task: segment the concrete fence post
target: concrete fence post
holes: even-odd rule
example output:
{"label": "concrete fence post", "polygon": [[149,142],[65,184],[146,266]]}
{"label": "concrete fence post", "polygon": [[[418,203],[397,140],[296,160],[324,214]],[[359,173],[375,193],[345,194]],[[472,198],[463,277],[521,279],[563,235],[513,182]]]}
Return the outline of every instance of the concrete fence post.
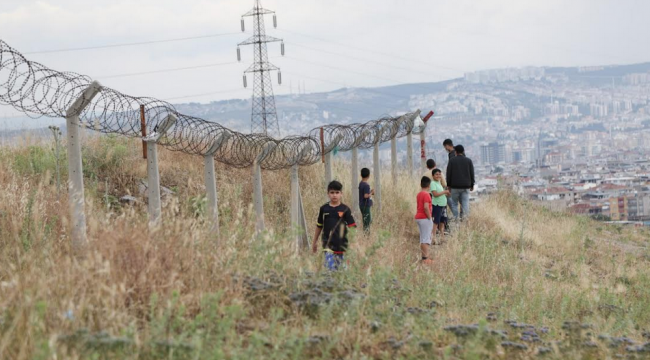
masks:
{"label": "concrete fence post", "polygon": [[420,134],[420,145],[421,149],[420,154],[421,164],[420,169],[426,169],[426,143],[425,139],[426,125],[425,127]]}
{"label": "concrete fence post", "polygon": [[204,168],[205,166],[204,174],[206,190],[207,202],[206,216],[210,224],[210,232],[216,233],[217,237],[219,234],[219,226],[218,203],[217,187],[215,169],[215,163],[213,155],[206,155],[204,157]]}
{"label": "concrete fence post", "polygon": [[261,167],[260,163],[274,150],[277,145],[276,143],[267,143],[253,163],[253,192],[254,206],[256,213],[256,233],[258,234],[264,231],[265,229],[264,208],[263,203],[262,180]]}
{"label": "concrete fence post", "polygon": [[307,232],[306,220],[305,219],[299,180],[299,167],[298,162],[304,155],[306,153],[312,150],[312,146],[307,146],[297,153],[297,157],[294,164],[291,168],[291,221],[292,229],[297,230],[295,241],[297,253],[303,252],[309,248],[309,240]]}
{"label": "concrete fence post", "polygon": [[398,174],[397,163],[397,140],[394,136],[391,140],[391,169],[392,181],[393,187],[397,185]]}
{"label": "concrete fence post", "polygon": [[430,111],[422,120],[424,124],[424,127],[420,133],[421,156],[421,169],[426,169],[426,130],[428,122],[428,121],[431,117],[433,115],[433,111]]}
{"label": "concrete fence post", "polygon": [[153,132],[143,139],[146,143],[147,149],[147,169],[148,181],[147,185],[148,203],[149,222],[150,226],[156,226],[160,224],[161,212],[161,203],[160,180],[157,151],[157,143],[164,134],[173,126],[177,119],[172,115],[168,115],[161,123],[154,128]]}
{"label": "concrete fence post", "polygon": [[380,142],[378,141],[374,146],[373,156],[374,172],[374,189],[375,193],[373,206],[376,208],[377,212],[381,212],[381,169],[379,149]]}
{"label": "concrete fence post", "polygon": [[205,173],[204,175],[205,179],[207,202],[207,218],[210,224],[210,231],[215,233],[218,238],[220,232],[218,206],[218,198],[216,178],[215,168],[214,155],[229,137],[227,134],[223,134],[216,139],[214,143],[206,153],[204,157]]}
{"label": "concrete fence post", "polygon": [[408,175],[411,179],[413,176],[414,171],[413,162],[413,136],[411,131],[407,135],[407,165]]}
{"label": "concrete fence post", "polygon": [[66,116],[68,168],[69,209],[70,213],[71,233],[72,247],[75,252],[80,252],[87,246],[86,221],[84,206],[85,202],[83,176],[80,131],[80,113],[86,108],[101,89],[101,85],[95,80],[86,88],[78,99],[67,109]]}
{"label": "concrete fence post", "polygon": [[351,194],[352,198],[351,201],[352,207],[352,211],[354,212],[359,210],[359,197],[358,180],[360,175],[358,165],[358,148],[356,147],[352,149],[351,160]]}

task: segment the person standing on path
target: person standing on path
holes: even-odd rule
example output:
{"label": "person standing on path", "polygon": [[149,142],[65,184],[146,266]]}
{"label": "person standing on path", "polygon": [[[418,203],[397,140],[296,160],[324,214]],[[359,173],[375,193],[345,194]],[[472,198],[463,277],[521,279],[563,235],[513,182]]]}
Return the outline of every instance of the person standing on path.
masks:
{"label": "person standing on path", "polygon": [[429,257],[429,248],[431,244],[431,237],[433,228],[432,213],[432,201],[430,191],[431,181],[428,177],[423,176],[420,183],[421,187],[421,191],[417,194],[416,201],[417,205],[416,209],[415,220],[419,228],[420,240],[420,247],[422,255],[422,263],[427,265],[432,263],[432,261]]}
{"label": "person standing on path", "polygon": [[[451,159],[456,156],[456,152],[452,140],[448,138],[443,141],[443,145],[444,149],[448,152],[448,164]],[[452,206],[451,196],[447,196],[447,205],[450,210]],[[445,188],[448,188],[448,185],[446,185]],[[449,227],[446,228],[449,229]]]}
{"label": "person standing on path", "polygon": [[440,169],[434,169],[432,172],[433,178],[430,187],[432,198],[432,214],[433,222],[432,239],[437,237],[436,233],[439,231],[440,235],[439,241],[433,241],[434,244],[440,244],[444,241],[445,223],[443,217],[444,212],[447,206],[447,197],[450,193],[449,190],[445,190],[441,184],[442,174]]}
{"label": "person standing on path", "polygon": [[371,209],[373,204],[372,196],[374,195],[374,190],[372,190],[368,182],[370,177],[370,171],[367,167],[360,170],[362,179],[358,186],[359,192],[359,205],[361,212],[362,216],[363,228],[364,232],[368,233],[369,232],[372,221]]}
{"label": "person standing on path", "polygon": [[[427,169],[423,175],[433,180],[433,172],[436,168],[436,164],[435,160],[429,158],[426,162]],[[441,185],[442,184],[443,188],[444,188],[448,187],[445,179],[443,175],[441,179],[440,180]]]}
{"label": "person standing on path", "polygon": [[443,142],[443,146],[448,153],[448,159],[451,160],[455,155],[456,157],[456,152],[455,148],[451,139],[445,139]]}
{"label": "person standing on path", "polygon": [[468,218],[470,213],[469,198],[469,192],[474,190],[475,182],[473,161],[465,156],[463,145],[456,145],[455,150],[456,156],[452,157],[447,167],[447,184],[450,190],[451,206],[452,213],[455,218],[459,220],[459,204],[462,212],[460,220]]}
{"label": "person standing on path", "polygon": [[322,236],[322,244],[325,260],[325,266],[330,270],[337,270],[343,266],[345,260],[344,256],[348,247],[347,228],[357,227],[349,207],[342,203],[342,184],[337,181],[333,181],[328,184],[327,190],[329,202],[320,207],[312,248],[313,253],[317,253],[318,249],[318,239]]}

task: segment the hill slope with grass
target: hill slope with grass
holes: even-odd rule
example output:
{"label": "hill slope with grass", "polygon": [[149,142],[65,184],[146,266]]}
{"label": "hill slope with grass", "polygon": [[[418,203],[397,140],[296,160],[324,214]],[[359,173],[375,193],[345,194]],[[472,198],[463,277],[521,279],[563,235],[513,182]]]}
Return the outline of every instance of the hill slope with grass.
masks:
{"label": "hill slope with grass", "polygon": [[[347,270],[332,274],[323,271],[321,257],[309,254],[297,255],[290,239],[288,171],[263,172],[265,209],[268,233],[254,237],[255,220],[251,202],[251,170],[218,166],[217,173],[220,200],[221,236],[212,235],[204,219],[205,207],[202,158],[160,150],[161,184],[174,192],[164,199],[163,226],[155,231],[148,229],[145,200],[139,191],[146,172],[139,142],[110,137],[87,138],[83,148],[90,250],[82,259],[71,255],[66,193],[57,194],[54,175],[57,161],[49,144],[0,149],[0,358],[5,359],[288,359],[364,359],[423,358],[463,359],[568,358],[598,359],[618,357],[647,358],[650,354],[650,259],[648,230],[611,227],[582,217],[548,211],[505,191],[483,200],[472,208],[472,220],[451,236],[445,245],[432,247],[433,266],[420,266],[417,230],[413,217],[418,182],[402,174],[394,187],[388,175],[382,182],[383,213],[376,214],[371,234],[352,233]],[[322,167],[316,165],[299,170],[308,225],[314,226],[319,206],[325,201]],[[344,201],[349,201],[349,166],[338,161],[333,172],[344,184]],[[120,203],[118,199],[129,193],[138,200],[135,204]],[[59,160],[62,169],[66,169],[65,158]]]}

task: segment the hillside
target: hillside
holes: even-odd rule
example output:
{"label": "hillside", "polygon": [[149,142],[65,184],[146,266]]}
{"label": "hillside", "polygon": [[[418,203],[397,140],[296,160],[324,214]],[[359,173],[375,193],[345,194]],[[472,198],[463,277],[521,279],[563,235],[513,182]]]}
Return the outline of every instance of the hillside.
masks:
{"label": "hillside", "polygon": [[[54,174],[56,161],[49,146],[35,145],[0,150],[0,359],[306,359],[381,359],[406,358],[483,359],[527,359],[545,355],[551,359],[643,358],[650,354],[650,233],[644,229],[612,227],[581,217],[548,211],[504,191],[473,205],[472,221],[453,234],[445,245],[432,247],[434,263],[430,268],[419,264],[417,229],[413,217],[417,182],[403,173],[394,187],[389,176],[383,178],[384,212],[376,216],[371,234],[354,233],[347,270],[332,274],[323,271],[321,257],[309,254],[296,255],[290,240],[288,171],[263,172],[267,233],[255,238],[250,169],[233,169],[217,164],[222,236],[210,234],[204,220],[203,159],[160,149],[161,184],[175,192],[165,199],[161,229],[148,230],[145,203],[137,187],[147,173],[139,142],[110,137],[89,139],[83,146],[90,252],[81,259],[70,254],[66,195],[57,196]],[[324,201],[323,169],[318,164],[299,171],[308,225],[314,225],[318,208]],[[345,185],[350,183],[347,163],[337,162],[334,173]],[[134,205],[120,204],[119,197],[130,193],[140,201]],[[344,201],[351,197],[346,185]]]}

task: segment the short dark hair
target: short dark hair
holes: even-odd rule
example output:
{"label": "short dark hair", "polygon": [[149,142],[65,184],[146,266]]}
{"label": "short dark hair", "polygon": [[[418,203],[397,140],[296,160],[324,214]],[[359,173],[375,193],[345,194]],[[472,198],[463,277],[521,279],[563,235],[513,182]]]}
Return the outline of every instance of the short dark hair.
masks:
{"label": "short dark hair", "polygon": [[441,170],[439,169],[435,169],[432,171],[432,175],[435,175],[437,173],[441,173]]}
{"label": "short dark hair", "polygon": [[448,146],[446,145],[453,146],[454,146],[453,143],[454,142],[450,139],[445,139],[443,142],[443,146]]}
{"label": "short dark hair", "polygon": [[457,154],[464,154],[464,149],[463,145],[458,145],[454,147],[454,151],[455,150]]}
{"label": "short dark hair", "polygon": [[426,165],[428,169],[432,169],[435,168],[436,164],[434,160],[433,159],[429,159],[426,161]]}
{"label": "short dark hair", "polygon": [[370,175],[370,170],[367,168],[362,168],[361,171],[361,177],[364,178],[368,178]]}
{"label": "short dark hair", "polygon": [[425,176],[422,176],[420,184],[421,184],[421,188],[426,188],[430,187],[431,183],[431,179],[429,177]]}
{"label": "short dark hair", "polygon": [[327,189],[328,192],[333,191],[342,191],[343,185],[338,181],[334,180],[329,183]]}

